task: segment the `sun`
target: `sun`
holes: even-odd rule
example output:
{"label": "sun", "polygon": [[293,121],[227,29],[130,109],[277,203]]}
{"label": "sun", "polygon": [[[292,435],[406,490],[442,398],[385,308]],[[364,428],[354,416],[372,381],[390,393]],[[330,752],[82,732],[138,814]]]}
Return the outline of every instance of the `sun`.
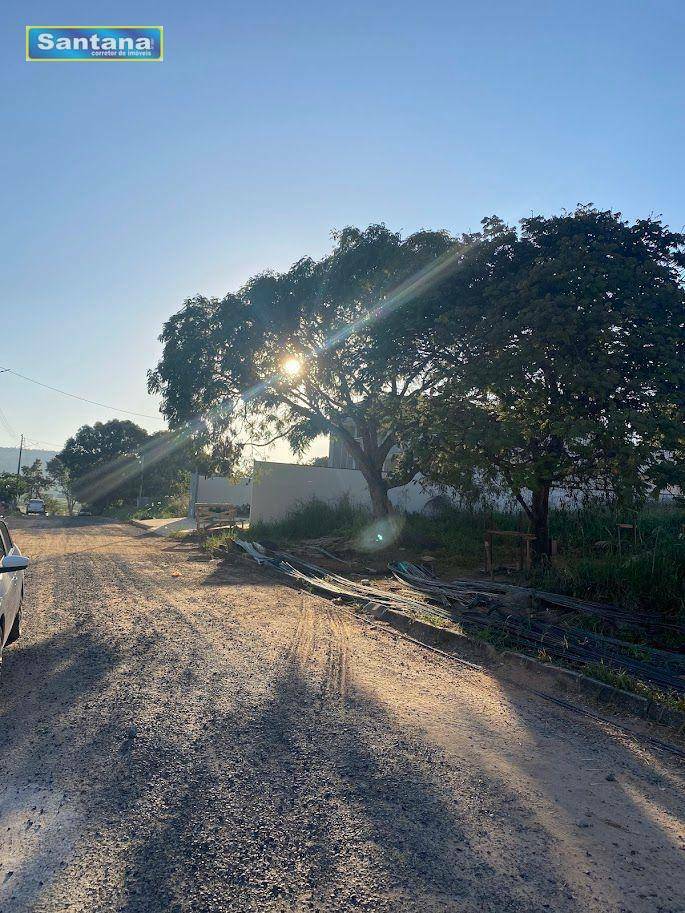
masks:
{"label": "sun", "polygon": [[296,377],[302,372],[302,362],[296,357],[292,356],[285,359],[282,364],[282,369],[285,374],[291,377]]}

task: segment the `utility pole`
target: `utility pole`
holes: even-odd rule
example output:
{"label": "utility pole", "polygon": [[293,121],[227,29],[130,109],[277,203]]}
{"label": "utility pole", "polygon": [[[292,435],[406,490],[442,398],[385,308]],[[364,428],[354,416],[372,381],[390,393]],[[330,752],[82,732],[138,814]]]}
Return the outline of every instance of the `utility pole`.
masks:
{"label": "utility pole", "polygon": [[22,433],[20,441],[19,456],[16,476],[19,481],[20,475],[21,465],[24,439],[24,435]]}
{"label": "utility pole", "polygon": [[19,493],[19,489],[20,475],[22,456],[23,450],[24,434],[21,435],[20,443],[18,463],[16,476],[17,484],[17,488],[16,492],[15,501],[18,508]]}

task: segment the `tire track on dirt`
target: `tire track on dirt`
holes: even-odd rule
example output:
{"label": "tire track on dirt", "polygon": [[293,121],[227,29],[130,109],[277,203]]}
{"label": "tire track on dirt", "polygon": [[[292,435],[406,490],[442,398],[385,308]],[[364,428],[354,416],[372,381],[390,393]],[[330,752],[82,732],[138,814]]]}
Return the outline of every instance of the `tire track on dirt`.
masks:
{"label": "tire track on dirt", "polygon": [[349,644],[350,640],[350,633],[349,626],[343,614],[332,605],[322,606],[322,612],[328,622],[328,638],[326,648],[326,666],[325,689],[333,699],[337,699],[343,704],[347,693],[350,656]]}

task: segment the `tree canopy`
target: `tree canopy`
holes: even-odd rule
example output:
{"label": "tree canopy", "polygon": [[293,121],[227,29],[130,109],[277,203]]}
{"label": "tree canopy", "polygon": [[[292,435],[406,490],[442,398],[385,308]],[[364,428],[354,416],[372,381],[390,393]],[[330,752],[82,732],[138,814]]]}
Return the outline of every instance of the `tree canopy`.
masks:
{"label": "tree canopy", "polygon": [[[481,232],[454,238],[445,232],[419,232],[404,239],[380,225],[337,232],[332,253],[318,261],[305,257],[284,273],[264,273],[223,299],[192,298],[163,326],[163,357],[149,376],[149,390],[163,395],[163,411],[174,428],[193,421],[223,460],[235,463],[247,438],[262,442],[282,437],[300,454],[319,433],[337,434],[344,442],[367,481],[376,516],[390,510],[388,490],[421,472],[433,481],[462,488],[467,480],[504,487],[518,499],[536,534],[537,551],[548,550],[547,520],[551,490],[601,488],[619,498],[637,497],[682,478],[685,371],[683,277],[685,238],[653,218],[629,222],[618,213],[582,206],[575,211],[552,217],[532,216],[513,228],[494,216],[484,220]],[[390,463],[388,458],[397,444],[401,453]]]}
{"label": "tree canopy", "polygon": [[41,459],[37,459],[29,466],[25,466],[21,468],[21,474],[25,484],[25,491],[30,498],[40,498],[50,488],[51,482],[50,478],[43,473],[43,464]]}
{"label": "tree canopy", "polygon": [[486,220],[482,236],[445,288],[434,315],[432,344],[450,366],[442,385],[420,401],[420,419],[404,456],[434,480],[459,486],[474,476],[505,486],[521,503],[536,532],[538,551],[548,549],[547,517],[550,489],[604,488],[617,497],[643,496],[649,489],[682,479],[685,367],[685,299],[682,282],[685,238],[652,219],[629,223],[618,214],[582,206],[573,213],[549,218],[538,216],[522,220],[518,231],[496,219]]}
{"label": "tree canopy", "polygon": [[50,464],[53,477],[58,480],[64,492],[69,491],[68,497],[89,505],[98,511],[115,502],[134,504],[141,490],[141,480],[144,484],[143,493],[147,496],[161,498],[168,495],[173,486],[189,468],[190,460],[185,436],[167,432],[160,432],[152,435],[130,420],[114,420],[82,426]]}
{"label": "tree canopy", "polygon": [[0,503],[8,506],[15,505],[17,501],[22,495],[26,493],[26,482],[24,478],[13,473],[3,472],[0,475]]}
{"label": "tree canopy", "polygon": [[74,490],[74,483],[69,469],[59,456],[54,456],[47,464],[47,470],[49,475],[59,490],[65,496],[69,516],[73,515],[75,503],[77,499]]}
{"label": "tree canopy", "polygon": [[388,490],[412,477],[382,471],[392,447],[401,441],[412,406],[433,380],[434,366],[420,345],[426,329],[419,316],[430,307],[437,288],[449,272],[465,239],[457,241],[445,232],[419,232],[403,239],[380,224],[363,229],[347,228],[334,235],[334,251],[319,261],[304,257],[285,273],[265,273],[250,279],[242,289],[221,299],[196,296],[167,321],[160,338],[164,345],[161,361],[149,375],[149,391],[163,394],[163,411],[173,428],[194,419],[224,458],[239,459],[242,440],[268,441],[282,436],[300,454],[321,433],[335,433],[343,439],[367,482],[376,516],[389,511]]}

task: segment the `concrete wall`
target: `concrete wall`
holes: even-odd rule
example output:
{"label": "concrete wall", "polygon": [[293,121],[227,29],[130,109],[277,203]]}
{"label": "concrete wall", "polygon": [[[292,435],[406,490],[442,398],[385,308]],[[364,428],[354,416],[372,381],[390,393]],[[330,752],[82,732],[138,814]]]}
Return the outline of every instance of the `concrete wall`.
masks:
{"label": "concrete wall", "polygon": [[[361,473],[357,470],[260,461],[255,461],[252,479],[234,483],[223,477],[198,477],[196,501],[212,503],[250,504],[250,518],[252,522],[261,521],[270,522],[280,519],[292,509],[315,498],[328,503],[335,503],[346,496],[353,502],[370,508],[370,500],[366,483]],[[391,490],[390,499],[400,511],[421,512],[428,501],[437,495],[443,494],[458,501],[456,494],[430,486],[423,488],[421,476],[417,476],[415,480],[407,485]],[[496,507],[518,509],[518,505],[511,496],[493,491],[483,491],[484,501]],[[572,508],[579,503],[565,492],[557,490],[551,494],[552,505],[565,503]]]}
{"label": "concrete wall", "polygon": [[190,515],[194,517],[194,506],[195,502],[206,503],[227,503],[239,506],[251,503],[252,495],[252,479],[246,479],[235,483],[226,478],[218,476],[199,476],[196,482],[196,488],[191,484],[191,496]]}
{"label": "concrete wall", "polygon": [[277,520],[282,518],[287,512],[301,503],[305,503],[315,498],[333,504],[346,496],[353,502],[363,504],[369,503],[367,487],[362,475],[358,470],[342,469],[260,461],[255,460],[250,518],[251,522]]}
{"label": "concrete wall", "polygon": [[[370,499],[366,482],[359,470],[308,466],[291,464],[255,461],[250,518],[251,522],[262,521],[272,521],[280,519],[292,509],[315,498],[328,503],[335,503],[346,496],[353,502],[371,508]],[[436,494],[438,490],[424,490],[418,479],[410,484],[390,491],[390,499],[402,511],[420,511],[429,499]]]}

